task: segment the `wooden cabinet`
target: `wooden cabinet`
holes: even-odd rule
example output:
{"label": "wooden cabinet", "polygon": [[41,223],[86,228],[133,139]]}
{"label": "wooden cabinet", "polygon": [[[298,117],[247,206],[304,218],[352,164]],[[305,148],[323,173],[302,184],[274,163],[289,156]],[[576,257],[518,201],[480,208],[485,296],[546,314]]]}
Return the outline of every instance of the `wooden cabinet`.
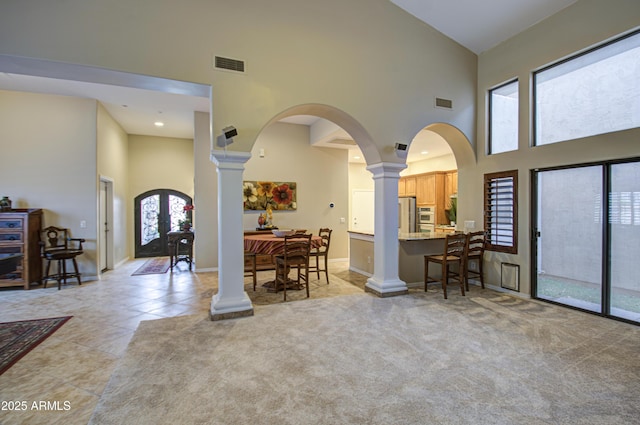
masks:
{"label": "wooden cabinet", "polygon": [[450,200],[452,195],[456,195],[458,191],[458,174],[456,170],[454,170],[445,172],[445,203],[446,201],[445,209],[449,209],[450,205]]}
{"label": "wooden cabinet", "polygon": [[398,197],[405,197],[416,196],[416,178],[413,176],[409,176],[407,177],[400,177],[398,185]]}
{"label": "wooden cabinet", "polygon": [[412,176],[408,177],[404,177],[405,181],[405,196],[416,196],[416,178]]}
{"label": "wooden cabinet", "polygon": [[437,204],[435,199],[436,193],[435,187],[436,183],[435,174],[433,173],[429,173],[416,176],[416,204],[419,206],[429,205],[429,206]]}
{"label": "wooden cabinet", "polygon": [[23,255],[22,259],[16,271],[0,276],[0,287],[21,286],[28,290],[32,283],[40,283],[42,276],[42,262],[39,242],[42,223],[42,209],[16,209],[11,211],[0,213],[0,253],[19,253]]}

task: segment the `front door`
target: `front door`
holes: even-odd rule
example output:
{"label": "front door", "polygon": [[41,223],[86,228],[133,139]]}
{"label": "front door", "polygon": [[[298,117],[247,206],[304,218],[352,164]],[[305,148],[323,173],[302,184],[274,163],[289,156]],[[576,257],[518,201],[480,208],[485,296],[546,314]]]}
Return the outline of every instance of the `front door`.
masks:
{"label": "front door", "polygon": [[179,229],[179,221],[187,217],[183,206],[193,203],[191,197],[181,192],[168,189],[155,189],[139,195],[135,198],[135,258],[165,256],[169,255],[168,250],[167,235],[168,231],[175,231]]}

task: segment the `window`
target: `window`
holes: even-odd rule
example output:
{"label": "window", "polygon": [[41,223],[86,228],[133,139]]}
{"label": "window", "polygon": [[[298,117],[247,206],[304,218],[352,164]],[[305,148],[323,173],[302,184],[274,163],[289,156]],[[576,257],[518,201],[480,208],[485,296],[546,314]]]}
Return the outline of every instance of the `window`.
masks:
{"label": "window", "polygon": [[518,150],[518,112],[519,108],[518,97],[518,80],[504,84],[489,91],[489,154],[495,154],[510,151]]}
{"label": "window", "polygon": [[503,172],[486,174],[484,176],[484,227],[487,234],[487,249],[495,251],[517,254],[517,170]]}
{"label": "window", "polygon": [[542,145],[633,128],[640,127],[640,31],[594,49],[534,73],[535,145]]}

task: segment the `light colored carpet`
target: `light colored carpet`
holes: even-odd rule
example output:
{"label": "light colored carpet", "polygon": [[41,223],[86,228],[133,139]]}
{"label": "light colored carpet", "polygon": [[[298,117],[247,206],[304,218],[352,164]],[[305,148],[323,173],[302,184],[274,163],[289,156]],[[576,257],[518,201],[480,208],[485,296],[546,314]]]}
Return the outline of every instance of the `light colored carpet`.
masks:
{"label": "light colored carpet", "polygon": [[640,328],[551,305],[506,296],[492,291],[473,288],[466,298],[453,293],[446,302],[438,292],[411,291],[409,295],[384,299],[362,294],[257,306],[253,317],[215,322],[200,316],[187,316],[142,322],[103,394],[90,423],[95,424],[559,424],[640,424]]}

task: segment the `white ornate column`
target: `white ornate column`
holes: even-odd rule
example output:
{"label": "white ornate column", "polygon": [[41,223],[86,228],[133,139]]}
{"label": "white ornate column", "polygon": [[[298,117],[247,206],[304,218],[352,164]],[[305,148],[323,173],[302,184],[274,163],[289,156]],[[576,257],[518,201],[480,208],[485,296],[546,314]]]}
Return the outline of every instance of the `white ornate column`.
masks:
{"label": "white ornate column", "polygon": [[252,155],[248,152],[212,151],[211,159],[216,165],[218,176],[218,292],[212,298],[210,313],[210,319],[215,321],[253,315],[253,307],[250,299],[244,289],[244,267],[242,182],[244,168],[244,164]]}
{"label": "white ornate column", "polygon": [[388,297],[406,294],[408,290],[406,283],[399,279],[398,267],[399,263],[398,216],[398,182],[400,177],[399,172],[406,168],[406,164],[392,163],[379,163],[366,167],[373,174],[375,193],[374,244],[374,275],[366,282],[365,291],[373,293],[380,297]]}

